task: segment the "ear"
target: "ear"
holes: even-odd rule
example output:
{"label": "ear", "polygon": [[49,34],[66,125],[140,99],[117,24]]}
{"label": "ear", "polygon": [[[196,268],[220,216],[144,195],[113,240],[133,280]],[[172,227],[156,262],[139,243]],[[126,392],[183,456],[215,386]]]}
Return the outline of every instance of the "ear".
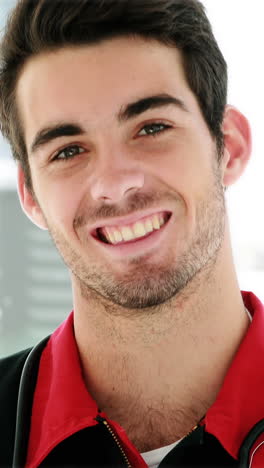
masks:
{"label": "ear", "polygon": [[229,186],[236,182],[243,173],[250,158],[252,147],[251,132],[249,124],[245,116],[232,106],[227,106],[225,112],[222,128],[225,146],[222,164],[223,175],[222,176],[222,182],[223,186]]}
{"label": "ear", "polygon": [[18,164],[17,185],[18,193],[21,206],[23,210],[26,215],[35,225],[44,230],[48,229],[46,222],[41,209],[38,203],[33,194],[27,187],[25,183],[25,179],[24,172],[20,164]]}

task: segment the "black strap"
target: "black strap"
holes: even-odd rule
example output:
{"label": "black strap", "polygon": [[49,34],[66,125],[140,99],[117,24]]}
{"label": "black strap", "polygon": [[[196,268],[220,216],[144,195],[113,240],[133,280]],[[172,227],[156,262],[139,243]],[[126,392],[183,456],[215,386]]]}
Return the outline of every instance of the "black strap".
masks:
{"label": "black strap", "polygon": [[21,376],[18,397],[15,440],[13,461],[12,468],[20,468],[25,466],[28,445],[33,398],[37,379],[40,359],[42,352],[46,345],[50,337],[48,336],[35,346],[31,351],[26,360]]}
{"label": "black strap", "polygon": [[248,468],[249,466],[250,461],[249,459],[250,455],[250,451],[255,442],[259,436],[263,433],[264,433],[264,419],[262,419],[253,427],[246,437],[240,449],[239,456],[239,468]]}

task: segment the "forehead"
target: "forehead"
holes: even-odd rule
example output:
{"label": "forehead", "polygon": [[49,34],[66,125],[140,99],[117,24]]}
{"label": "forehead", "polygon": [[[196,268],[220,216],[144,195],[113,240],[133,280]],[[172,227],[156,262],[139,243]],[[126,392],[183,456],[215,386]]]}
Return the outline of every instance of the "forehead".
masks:
{"label": "forehead", "polygon": [[63,48],[53,52],[46,52],[30,59],[26,64],[19,78],[17,88],[17,100],[19,112],[24,128],[26,140],[40,127],[54,120],[61,120],[66,118],[89,122],[90,127],[112,118],[121,107],[132,101],[147,95],[165,92],[175,92],[180,100],[185,93],[185,99],[195,100],[186,82],[180,53],[177,49],[166,46],[156,41],[145,40],[137,38],[118,38],[95,45]]}

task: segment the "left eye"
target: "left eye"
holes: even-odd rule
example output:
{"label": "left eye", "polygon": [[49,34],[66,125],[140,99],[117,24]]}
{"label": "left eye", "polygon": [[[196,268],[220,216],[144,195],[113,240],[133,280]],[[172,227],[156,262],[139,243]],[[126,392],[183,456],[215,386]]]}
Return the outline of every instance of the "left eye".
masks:
{"label": "left eye", "polygon": [[153,123],[144,126],[139,133],[140,137],[141,136],[149,135],[154,136],[167,130],[171,128],[171,126],[163,123]]}
{"label": "left eye", "polygon": [[81,147],[77,145],[71,145],[73,146],[69,146],[61,150],[54,156],[53,161],[63,161],[68,160],[73,158],[77,155],[84,152],[85,150]]}

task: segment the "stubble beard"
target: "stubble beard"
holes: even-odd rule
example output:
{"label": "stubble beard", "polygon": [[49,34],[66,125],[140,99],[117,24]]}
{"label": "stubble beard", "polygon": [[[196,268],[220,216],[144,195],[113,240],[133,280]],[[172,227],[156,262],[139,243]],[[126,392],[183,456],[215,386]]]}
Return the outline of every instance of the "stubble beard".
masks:
{"label": "stubble beard", "polygon": [[163,304],[183,293],[196,279],[196,283],[202,273],[206,271],[208,276],[213,269],[223,242],[225,229],[226,209],[223,189],[218,171],[214,168],[214,184],[197,206],[196,229],[194,236],[186,246],[185,251],[175,260],[169,253],[161,264],[154,264],[148,259],[144,262],[142,258],[134,259],[132,268],[132,262],[128,261],[127,273],[116,276],[107,268],[99,267],[97,263],[86,262],[78,252],[74,250],[61,232],[47,222],[52,239],[64,262],[74,276],[79,286],[83,298],[88,300],[92,297],[99,303],[119,308],[138,310],[149,308],[154,310]]}

